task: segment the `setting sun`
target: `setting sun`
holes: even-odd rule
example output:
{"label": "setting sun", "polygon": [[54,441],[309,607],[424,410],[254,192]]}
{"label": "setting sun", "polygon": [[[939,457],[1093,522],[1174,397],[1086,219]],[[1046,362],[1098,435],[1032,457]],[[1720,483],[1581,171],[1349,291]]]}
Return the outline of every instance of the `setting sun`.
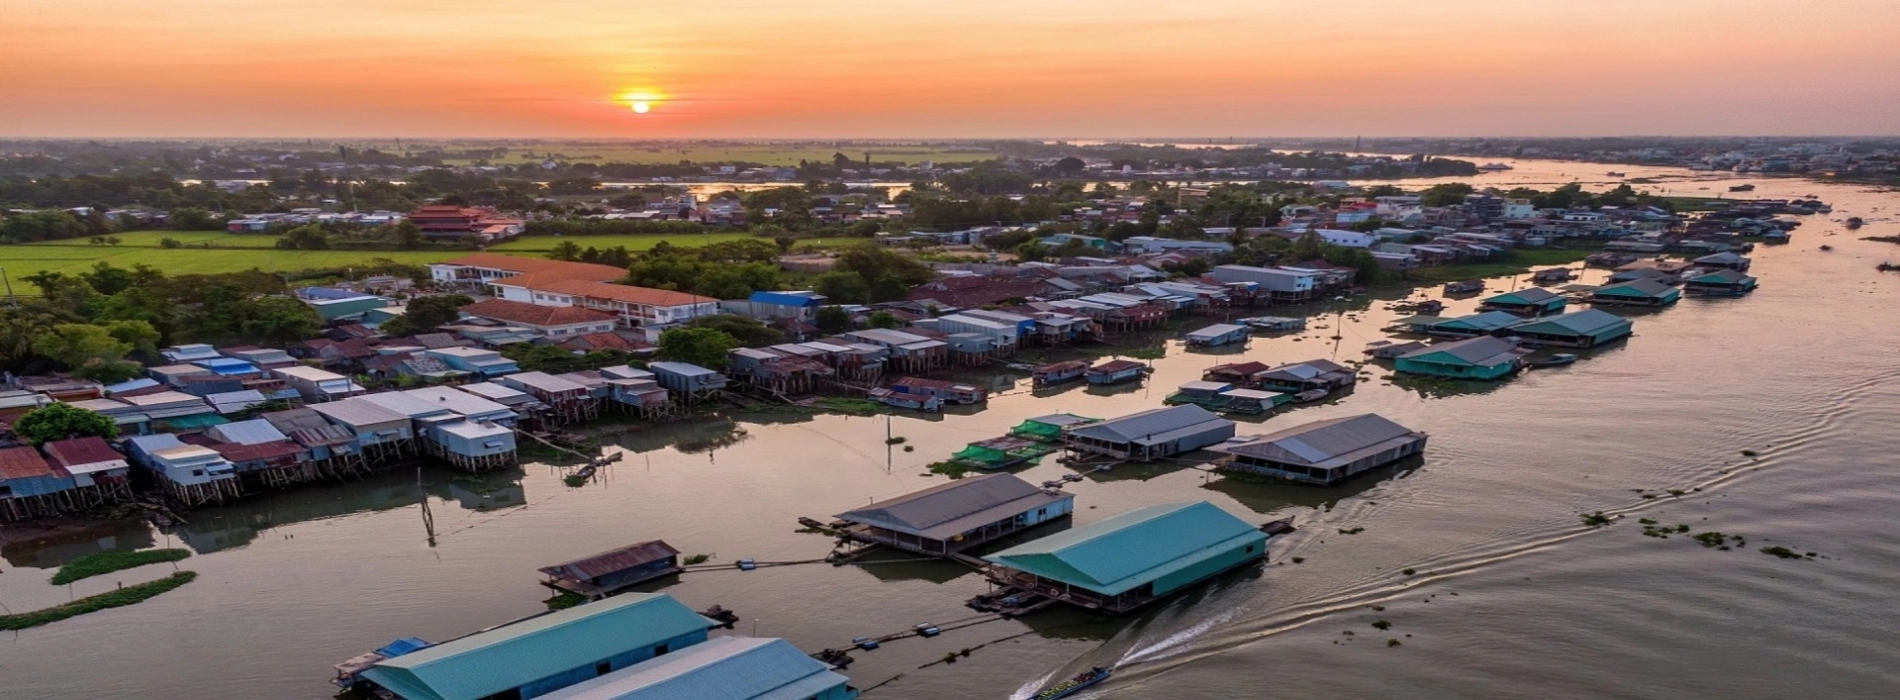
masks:
{"label": "setting sun", "polygon": [[651,107],[649,103],[645,101],[637,101],[632,104],[632,110],[637,113],[647,113],[650,111]]}
{"label": "setting sun", "polygon": [[649,113],[661,99],[661,95],[649,90],[634,90],[619,95],[618,102],[627,104],[634,113],[643,114]]}

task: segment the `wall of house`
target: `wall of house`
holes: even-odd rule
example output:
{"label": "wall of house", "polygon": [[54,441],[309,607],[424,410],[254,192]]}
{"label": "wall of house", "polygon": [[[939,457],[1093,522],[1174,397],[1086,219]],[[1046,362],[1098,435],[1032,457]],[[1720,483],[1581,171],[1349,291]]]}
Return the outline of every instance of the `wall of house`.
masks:
{"label": "wall of house", "polygon": [[1073,511],[1074,499],[1070,497],[1029,511],[1024,516],[1024,526],[1032,526],[1070,515]]}
{"label": "wall of house", "polygon": [[1157,578],[1152,585],[1152,593],[1157,596],[1165,595],[1231,568],[1265,557],[1265,533],[1254,532],[1231,543],[1228,548],[1219,554],[1185,568]]}
{"label": "wall of house", "polygon": [[[607,672],[621,669],[658,656],[659,647],[644,647],[623,653],[558,674],[528,683],[520,687],[520,697],[530,698],[546,694],[603,675],[597,664],[603,662],[608,664]],[[707,631],[701,630],[696,632],[675,637],[662,643],[668,653],[705,641],[708,637]]]}

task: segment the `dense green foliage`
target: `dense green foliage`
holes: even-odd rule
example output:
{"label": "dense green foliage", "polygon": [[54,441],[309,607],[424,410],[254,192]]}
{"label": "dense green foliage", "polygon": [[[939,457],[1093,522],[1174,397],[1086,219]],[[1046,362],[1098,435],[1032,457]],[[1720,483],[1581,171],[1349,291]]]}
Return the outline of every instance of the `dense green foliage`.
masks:
{"label": "dense green foliage", "polygon": [[741,345],[736,338],[718,329],[701,327],[683,327],[668,330],[661,334],[656,355],[660,359],[688,363],[712,369],[724,368],[728,361],[728,352]]}
{"label": "dense green foliage", "polygon": [[123,552],[104,552],[86,555],[63,564],[50,580],[52,585],[62,585],[87,578],[155,563],[180,561],[191,556],[190,550],[178,548],[157,549]]}
{"label": "dense green foliage", "polygon": [[87,597],[68,603],[28,613],[0,615],[0,630],[19,630],[48,624],[91,612],[136,604],[184,585],[195,579],[198,574],[190,571],[182,571],[158,580],[125,587],[106,593]]}
{"label": "dense green foliage", "polygon": [[13,433],[37,446],[50,441],[72,438],[96,436],[106,438],[116,437],[119,431],[116,423],[111,417],[62,402],[57,402],[28,412],[14,422]]}
{"label": "dense green foliage", "polygon": [[402,315],[384,322],[379,329],[391,337],[433,332],[441,326],[452,322],[460,318],[459,309],[475,302],[469,296],[458,294],[446,294],[416,298],[408,302]]}

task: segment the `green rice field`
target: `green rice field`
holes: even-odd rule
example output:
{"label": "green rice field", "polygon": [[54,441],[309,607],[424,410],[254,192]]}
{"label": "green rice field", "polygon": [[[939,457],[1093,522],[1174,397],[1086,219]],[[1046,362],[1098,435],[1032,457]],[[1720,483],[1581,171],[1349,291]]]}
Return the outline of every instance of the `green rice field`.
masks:
{"label": "green rice field", "polygon": [[[0,268],[13,280],[47,270],[73,275],[87,270],[100,260],[125,269],[142,262],[170,274],[208,274],[240,271],[255,268],[271,272],[352,266],[380,258],[406,263],[424,264],[466,255],[469,251],[320,250],[311,251],[275,249],[273,236],[215,232],[137,231],[115,234],[122,242],[118,246],[90,245],[83,239],[42,242],[18,245],[0,245]],[[620,244],[636,251],[649,249],[665,240],[677,246],[695,246],[748,238],[744,233],[714,233],[695,235],[630,235],[626,236],[526,237],[492,247],[491,252],[536,256],[546,253],[562,240],[570,240],[583,247],[609,248]],[[838,238],[801,240],[799,248],[848,246],[864,239]],[[161,248],[161,239],[174,238],[188,247],[173,249]]]}

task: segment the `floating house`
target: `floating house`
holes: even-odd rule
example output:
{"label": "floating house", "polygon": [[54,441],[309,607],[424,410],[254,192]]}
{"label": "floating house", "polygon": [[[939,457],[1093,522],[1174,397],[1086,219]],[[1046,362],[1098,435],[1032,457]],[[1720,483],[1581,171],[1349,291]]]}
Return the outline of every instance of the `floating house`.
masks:
{"label": "floating house", "polygon": [[933,398],[947,404],[971,405],[985,402],[987,398],[987,390],[974,385],[940,380],[911,377],[906,377],[898,380],[889,387],[891,391],[903,396]]}
{"label": "floating house", "polygon": [[1379,340],[1367,344],[1364,353],[1378,359],[1392,359],[1427,346],[1423,343],[1412,341],[1401,342],[1390,340]]}
{"label": "floating house", "polygon": [[1210,408],[1217,407],[1221,402],[1220,395],[1236,387],[1233,383],[1203,380],[1187,382],[1179,386],[1176,392],[1164,398],[1164,402],[1171,405],[1184,404],[1192,404]]}
{"label": "floating house", "polygon": [[1676,303],[1682,294],[1680,290],[1658,281],[1646,279],[1641,279],[1598,288],[1591,293],[1590,301],[1595,304],[1658,307]]}
{"label": "floating house", "polygon": [[1214,366],[1204,371],[1202,377],[1203,381],[1225,383],[1244,386],[1252,382],[1255,375],[1270,368],[1266,363],[1255,361],[1249,361],[1240,363],[1229,363]]}
{"label": "floating house", "polygon": [[101,437],[91,436],[46,442],[41,447],[51,463],[73,479],[75,484],[74,496],[83,509],[106,504],[125,502],[133,499],[128,460]]}
{"label": "floating house", "polygon": [[1599,309],[1588,309],[1539,319],[1529,319],[1513,326],[1502,332],[1518,339],[1521,344],[1529,346],[1556,346],[1578,348],[1596,347],[1630,335],[1633,330],[1633,321]]}
{"label": "floating house", "polygon": [[1506,293],[1487,298],[1481,302],[1479,308],[1485,311],[1502,311],[1516,315],[1534,317],[1562,313],[1567,303],[1565,298],[1546,289],[1535,287]]}
{"label": "floating house", "polygon": [[431,427],[423,443],[426,451],[456,467],[472,472],[478,472],[514,464],[517,460],[516,433],[512,428],[485,421],[458,420]]}
{"label": "floating house", "polygon": [[1452,295],[1475,294],[1484,291],[1486,285],[1483,280],[1465,280],[1447,283],[1443,286],[1442,293],[1448,296]]}
{"label": "floating house", "polygon": [[1235,424],[1219,417],[1198,406],[1185,405],[1146,411],[1114,419],[1068,429],[1063,435],[1066,448],[1079,453],[1097,455],[1120,460],[1149,461],[1192,451],[1230,439],[1235,433]]}
{"label": "floating house", "polygon": [[1448,378],[1490,380],[1505,376],[1521,368],[1523,359],[1530,351],[1504,339],[1488,336],[1435,344],[1397,357],[1394,366],[1400,372]]}
{"label": "floating house", "polygon": [[296,389],[306,402],[313,403],[335,401],[365,393],[365,389],[346,376],[314,367],[292,366],[271,370],[272,374],[284,380],[290,388]]}
{"label": "floating house", "polygon": [[1037,387],[1052,386],[1082,379],[1090,367],[1088,361],[1077,360],[1037,366],[1032,372],[1032,384]]}
{"label": "floating house", "polygon": [[1733,252],[1724,251],[1696,258],[1691,261],[1696,267],[1725,269],[1739,272],[1746,272],[1753,262],[1748,258]]}
{"label": "floating house", "polygon": [[1428,435],[1407,428],[1375,414],[1362,415],[1319,421],[1272,433],[1230,441],[1210,449],[1228,456],[1221,468],[1229,471],[1323,485],[1330,485],[1363,472],[1423,452]]}
{"label": "floating house", "polygon": [[1141,363],[1129,360],[1112,360],[1088,368],[1085,372],[1086,381],[1092,385],[1110,385],[1142,379],[1149,373],[1149,368]]}
{"label": "floating house", "polygon": [[1072,414],[1063,413],[1036,417],[1027,419],[1010,430],[1011,436],[1043,442],[1060,442],[1064,429],[1099,422],[1100,419],[1084,417]]}
{"label": "floating house", "polygon": [[1224,323],[1213,325],[1188,333],[1186,337],[1186,344],[1190,346],[1212,347],[1226,345],[1246,340],[1249,335],[1249,329],[1245,326]]}
{"label": "floating house", "polygon": [[400,656],[432,646],[430,642],[414,637],[395,639],[386,645],[352,658],[334,666],[336,673],[332,683],[340,688],[350,691],[359,691],[365,688],[365,682],[360,673],[382,661]]}
{"label": "floating house", "polygon": [[1752,291],[1758,286],[1758,279],[1733,269],[1721,269],[1687,277],[1683,283],[1683,288],[1693,294],[1716,296],[1740,296]]}
{"label": "floating house", "polygon": [[591,599],[603,598],[628,587],[647,581],[681,572],[679,561],[680,551],[660,539],[629,545],[575,560],[538,569],[547,577],[543,582],[545,586]]}
{"label": "floating house", "polygon": [[658,384],[656,375],[648,371],[623,365],[599,369],[599,374],[609,387],[608,396],[613,405],[649,417],[670,412],[672,406],[668,390]]}
{"label": "floating house", "polygon": [[128,454],[132,461],[156,475],[167,493],[189,508],[240,496],[242,492],[235,465],[211,448],[183,443],[175,435],[164,433],[127,439]]}
{"label": "floating house", "polygon": [[1252,384],[1258,388],[1276,392],[1295,393],[1314,390],[1330,391],[1353,385],[1357,379],[1355,370],[1325,359],[1318,359],[1269,368],[1253,375]]}
{"label": "floating house", "polygon": [[1501,311],[1488,311],[1475,314],[1445,319],[1433,317],[1413,317],[1407,320],[1418,321],[1414,325],[1423,333],[1435,336],[1461,338],[1489,335],[1498,330],[1519,322],[1523,319],[1512,313]]}
{"label": "floating house", "polygon": [[667,595],[631,593],[518,621],[379,662],[359,675],[400,700],[485,700],[495,698],[536,698],[706,641],[713,623]]}
{"label": "floating house", "polygon": [[1295,397],[1291,394],[1262,389],[1234,388],[1220,393],[1218,404],[1206,407],[1216,412],[1252,415],[1262,414],[1280,405],[1292,402]]}
{"label": "floating house", "polygon": [[862,542],[878,544],[933,556],[943,556],[1069,515],[1073,510],[1074,495],[1055,489],[1041,489],[1011,474],[986,474],[949,482],[838,514],[836,518],[849,524],[841,535]]}
{"label": "floating house", "polygon": [[1126,612],[1226,572],[1264,559],[1267,534],[1206,501],[1146,507],[1059,533],[983,557],[992,564],[985,573],[994,583],[1110,614]]}
{"label": "floating house", "polygon": [[545,695],[540,700],[854,700],[859,694],[847,677],[779,638],[720,637]]}

